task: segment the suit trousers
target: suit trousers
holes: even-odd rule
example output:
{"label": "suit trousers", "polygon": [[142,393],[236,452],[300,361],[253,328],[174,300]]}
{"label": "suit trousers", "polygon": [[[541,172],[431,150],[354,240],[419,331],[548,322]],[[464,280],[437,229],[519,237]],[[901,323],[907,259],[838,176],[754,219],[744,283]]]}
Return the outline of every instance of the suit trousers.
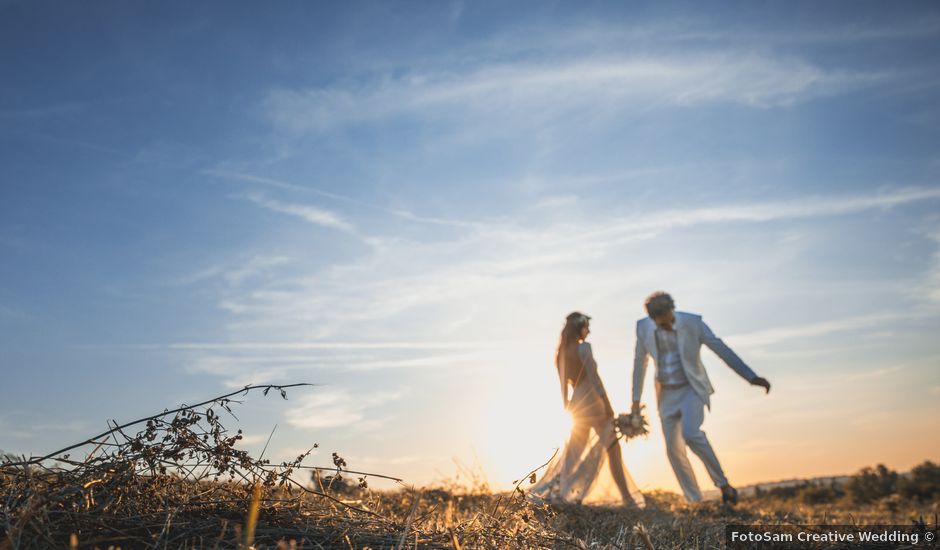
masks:
{"label": "suit trousers", "polygon": [[710,477],[718,488],[728,483],[718,460],[701,426],[704,420],[704,402],[690,386],[687,384],[677,388],[662,388],[659,398],[658,406],[669,460],[687,501],[696,502],[701,501],[702,495],[687,455],[687,445],[702,460]]}

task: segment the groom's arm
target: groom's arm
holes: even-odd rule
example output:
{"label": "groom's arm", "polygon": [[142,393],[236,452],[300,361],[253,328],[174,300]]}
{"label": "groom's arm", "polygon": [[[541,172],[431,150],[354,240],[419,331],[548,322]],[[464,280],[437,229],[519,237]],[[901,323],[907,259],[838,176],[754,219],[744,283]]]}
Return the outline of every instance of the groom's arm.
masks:
{"label": "groom's arm", "polygon": [[638,408],[640,402],[647,368],[649,359],[649,354],[644,345],[639,332],[639,323],[638,321],[636,333],[636,342],[633,375],[633,386],[632,391],[634,408]]}
{"label": "groom's arm", "polygon": [[732,350],[718,337],[714,334],[707,324],[701,321],[701,342],[715,353],[734,371],[749,382],[751,382],[758,378],[757,374]]}

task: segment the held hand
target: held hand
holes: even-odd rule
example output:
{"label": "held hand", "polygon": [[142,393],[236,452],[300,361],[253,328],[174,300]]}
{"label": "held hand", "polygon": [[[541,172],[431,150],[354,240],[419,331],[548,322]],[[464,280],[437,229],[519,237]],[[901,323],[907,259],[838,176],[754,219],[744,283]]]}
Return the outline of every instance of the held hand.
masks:
{"label": "held hand", "polygon": [[642,407],[640,401],[635,401],[632,403],[632,407],[631,412],[635,413],[640,411]]}
{"label": "held hand", "polygon": [[759,386],[765,388],[765,394],[769,393],[771,386],[769,381],[762,377],[756,377],[750,381],[750,385]]}

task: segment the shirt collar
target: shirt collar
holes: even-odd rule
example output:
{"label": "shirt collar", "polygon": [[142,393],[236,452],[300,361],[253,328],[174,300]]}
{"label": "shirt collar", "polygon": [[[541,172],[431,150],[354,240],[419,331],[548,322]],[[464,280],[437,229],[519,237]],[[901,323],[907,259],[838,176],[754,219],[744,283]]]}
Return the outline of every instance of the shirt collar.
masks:
{"label": "shirt collar", "polygon": [[[672,325],[671,329],[674,333],[676,331],[676,327],[678,323],[678,317],[676,317]],[[654,321],[654,332],[658,332],[662,331],[661,327]]]}

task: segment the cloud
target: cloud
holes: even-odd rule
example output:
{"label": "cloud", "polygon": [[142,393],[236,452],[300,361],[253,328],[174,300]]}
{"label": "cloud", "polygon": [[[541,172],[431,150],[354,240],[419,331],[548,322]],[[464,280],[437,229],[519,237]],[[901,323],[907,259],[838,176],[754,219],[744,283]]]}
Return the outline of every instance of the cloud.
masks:
{"label": "cloud", "polygon": [[457,22],[460,18],[465,8],[463,0],[453,0],[450,2],[449,17],[452,22]]}
{"label": "cloud", "polygon": [[44,434],[52,432],[65,432],[69,436],[87,431],[89,427],[86,421],[76,419],[66,420],[61,419],[57,420],[46,418],[20,410],[0,412],[0,436],[29,440],[36,438],[38,434]]}
{"label": "cloud", "polygon": [[273,211],[287,214],[298,217],[310,223],[354,234],[358,234],[356,228],[336,213],[311,205],[295,203],[285,203],[256,194],[250,194],[244,197],[258,205]]}
{"label": "cloud", "polygon": [[667,52],[679,49],[704,51],[734,47],[758,52],[769,45],[791,47],[802,45],[815,48],[822,44],[864,43],[868,46],[877,41],[888,41],[933,39],[940,30],[940,17],[921,15],[891,22],[878,21],[876,25],[861,25],[853,21],[840,25],[825,24],[799,27],[774,25],[762,26],[750,25],[742,26],[724,25],[717,27],[714,20],[707,18],[684,17],[655,21],[647,21],[634,25],[612,25],[596,20],[580,20],[566,24],[564,30],[555,25],[517,26],[488,40],[461,51],[468,58],[517,57],[535,52],[558,58],[575,51],[612,51],[629,44],[665,48]]}
{"label": "cloud", "polygon": [[369,456],[349,455],[345,457],[350,464],[369,466],[394,466],[417,463],[433,464],[433,463],[449,459],[449,457],[442,455],[406,455],[394,457],[381,457]]}
{"label": "cloud", "polygon": [[[787,381],[783,383],[789,391],[797,391],[808,395],[812,392],[828,392],[833,388],[845,388],[847,383],[852,383],[855,391],[862,387],[879,388],[884,389],[885,384],[890,384],[892,380],[896,382],[904,380],[904,376],[897,373],[904,371],[910,372],[920,370],[923,363],[919,360],[901,364],[894,364],[886,366],[862,370],[853,365],[843,366],[835,371],[829,368],[814,373],[808,382],[803,377],[796,381]],[[809,399],[815,399],[810,394]],[[867,382],[869,386],[863,386]]]}
{"label": "cloud", "polygon": [[370,210],[383,212],[402,219],[420,223],[444,225],[459,227],[475,227],[479,224],[444,218],[417,215],[405,209],[394,209],[359,200],[349,196],[330,192],[308,185],[301,185],[277,179],[239,172],[212,169],[203,171],[203,173],[225,179],[229,179],[267,186],[283,190],[313,194],[327,198],[365,208]]}
{"label": "cloud", "polygon": [[148,344],[132,346],[138,348],[161,348],[181,350],[247,350],[251,351],[266,350],[381,350],[395,349],[418,350],[461,349],[476,349],[492,346],[493,342],[448,342],[444,341],[430,342],[404,341],[375,341],[353,342],[336,341],[318,342],[301,341],[294,342],[187,342],[164,344]]}
{"label": "cloud", "polygon": [[399,400],[405,393],[401,390],[374,391],[357,393],[343,388],[321,388],[313,394],[302,397],[299,405],[291,408],[285,414],[288,423],[295,427],[306,429],[322,429],[342,427],[356,429],[372,429],[391,419],[387,415],[380,418],[370,415],[370,411],[388,403]]}
{"label": "cloud", "polygon": [[0,320],[22,321],[30,319],[31,315],[24,311],[6,305],[0,302]]}
{"label": "cloud", "polygon": [[264,102],[264,110],[277,127],[296,132],[323,132],[342,125],[364,123],[403,115],[445,119],[463,114],[543,120],[572,112],[606,113],[664,107],[684,107],[717,102],[733,103],[760,108],[785,106],[823,96],[837,94],[883,81],[889,75],[828,70],[799,59],[753,54],[721,53],[695,56],[655,56],[619,58],[582,57],[558,62],[538,62],[495,63],[464,69],[450,69],[408,74],[394,77],[378,76],[367,78],[361,84],[295,90],[284,88],[271,90]]}
{"label": "cloud", "polygon": [[[219,376],[231,387],[297,378],[299,374],[394,369],[422,369],[422,373],[491,369],[507,363],[506,350],[517,350],[525,344],[513,340],[540,331],[561,303],[581,304],[638,286],[655,277],[656,266],[634,263],[624,270],[622,261],[603,268],[626,243],[638,243],[670,231],[689,230],[702,225],[763,223],[767,221],[842,216],[940,199],[940,189],[905,187],[848,195],[823,195],[798,199],[711,205],[646,212],[633,216],[586,215],[575,228],[567,218],[555,221],[482,223],[447,236],[436,234],[417,239],[391,238],[344,263],[308,267],[299,262],[276,274],[260,268],[287,256],[274,250],[252,263],[251,276],[229,278],[246,282],[246,286],[222,288],[219,305],[232,314],[227,322],[228,341],[178,342],[148,346],[177,353],[189,372]],[[733,336],[733,345],[760,348],[795,339],[874,327],[894,321],[898,315],[875,313]],[[532,319],[540,326],[518,327],[518,318]],[[340,408],[344,418],[361,413]],[[233,266],[227,265],[215,275],[232,272]],[[585,276],[585,265],[595,266]]]}
{"label": "cloud", "polygon": [[703,43],[756,43],[763,44],[772,43],[809,45],[814,46],[827,43],[865,43],[870,46],[873,42],[882,41],[915,40],[935,37],[940,30],[940,17],[922,17],[877,26],[849,23],[839,26],[829,26],[819,29],[810,28],[798,29],[787,28],[783,33],[778,28],[737,30],[729,29],[716,30],[707,28],[703,25],[691,26],[678,30],[666,39],[679,41],[693,41]]}
{"label": "cloud", "polygon": [[[577,290],[564,285],[580,274],[585,263],[609,261],[617,247],[643,242],[669,231],[686,230],[702,225],[763,223],[771,221],[841,216],[940,199],[940,188],[916,188],[910,187],[843,196],[818,196],[793,200],[714,205],[646,212],[636,215],[586,216],[575,226],[567,219],[527,226],[516,223],[488,223],[461,231],[454,238],[436,235],[420,240],[393,238],[346,263],[308,270],[298,265],[293,273],[258,279],[254,292],[228,292],[219,303],[234,315],[229,325],[234,334],[276,334],[296,342],[325,342],[322,346],[345,345],[344,335],[365,332],[380,341],[407,331],[444,341],[483,340],[495,336],[487,328],[506,319],[487,318],[484,311],[495,308],[506,316],[514,308],[533,308],[547,299],[564,301]],[[650,280],[653,267],[639,263],[626,270],[613,268],[591,273],[591,287],[608,292],[629,287],[632,281]],[[754,341],[767,343],[800,336],[801,327],[750,335]],[[854,319],[825,323],[814,330],[835,331],[875,323],[878,319]],[[404,312],[422,311],[422,316],[409,316],[406,326],[398,324]]]}
{"label": "cloud", "polygon": [[854,380],[878,378],[895,373],[906,368],[906,365],[893,365],[895,366],[884,367],[861,372],[848,374],[841,378],[844,380]]}
{"label": "cloud", "polygon": [[429,348],[374,346],[353,348],[279,347],[246,347],[224,346],[171,348],[181,355],[179,361],[188,373],[213,375],[222,378],[226,387],[237,388],[250,384],[282,383],[286,380],[309,380],[311,376],[318,380],[324,376],[339,373],[391,370],[461,371],[465,372],[476,367],[494,354],[491,343],[484,347],[451,350],[447,348]]}
{"label": "cloud", "polygon": [[245,258],[239,258],[235,260],[205,267],[174,279],[170,284],[184,286],[200,283],[208,280],[220,278],[231,286],[238,286],[260,275],[291,262],[292,258],[284,255],[274,255],[256,254]]}
{"label": "cloud", "polygon": [[931,256],[929,267],[922,285],[923,290],[926,292],[926,296],[934,305],[940,305],[940,230],[936,230],[928,235],[930,239],[934,241],[936,247]]}
{"label": "cloud", "polygon": [[735,347],[748,348],[762,348],[785,342],[828,335],[839,332],[852,331],[873,327],[900,320],[912,318],[911,312],[899,313],[873,314],[799,325],[773,328],[740,335],[733,335],[727,339],[734,341]]}
{"label": "cloud", "polygon": [[234,180],[249,183],[261,185],[287,191],[301,191],[316,194],[320,196],[352,203],[357,204],[363,204],[353,198],[308,186],[287,182],[282,180],[227,170],[214,168],[203,170],[201,173],[223,179]]}
{"label": "cloud", "polygon": [[265,373],[273,370],[280,373],[286,373],[300,370],[309,371],[316,369],[336,369],[356,371],[409,368],[439,368],[468,363],[479,356],[479,352],[421,355],[415,355],[414,350],[404,357],[390,358],[390,350],[386,348],[384,354],[353,355],[337,356],[312,353],[304,354],[282,354],[250,355],[208,354],[193,360],[191,370],[204,373],[233,375],[239,373],[257,383],[273,381]]}
{"label": "cloud", "polygon": [[687,209],[668,209],[618,223],[609,223],[600,228],[582,232],[578,238],[583,239],[612,238],[618,235],[647,231],[659,232],[677,228],[708,224],[743,222],[765,222],[777,220],[828,217],[852,214],[877,209],[886,209],[906,204],[940,199],[940,187],[906,187],[885,190],[873,193],[844,196],[813,196],[794,200],[757,202],[702,207]]}
{"label": "cloud", "polygon": [[270,434],[243,434],[242,438],[237,442],[241,446],[248,446],[261,444],[267,442]]}

